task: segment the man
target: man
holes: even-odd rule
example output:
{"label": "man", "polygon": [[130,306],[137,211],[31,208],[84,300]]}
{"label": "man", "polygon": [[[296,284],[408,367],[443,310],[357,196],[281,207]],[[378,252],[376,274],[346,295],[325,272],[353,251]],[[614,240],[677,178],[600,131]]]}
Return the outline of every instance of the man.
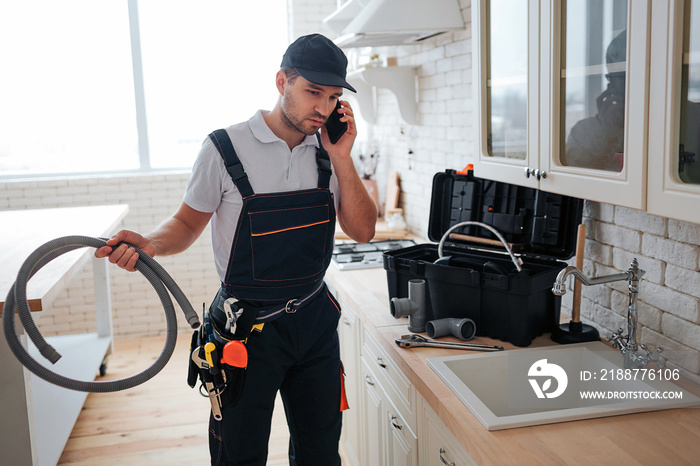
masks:
{"label": "man", "polygon": [[[339,48],[321,34],[300,37],[288,47],[275,81],[280,95],[272,112],[258,111],[250,120],[214,133],[203,143],[179,210],[147,236],[123,229],[94,254],[133,272],[138,256],[128,245],[114,246],[121,242],[132,244],[152,256],[175,254],[188,248],[198,238],[211,218],[215,263],[222,285],[210,309],[214,321],[224,326],[223,302],[235,298],[262,308],[263,331],[251,334],[246,344],[249,359],[240,396],[235,403],[222,406],[222,421],[209,418],[211,464],[265,464],[274,402],[278,390],[282,396],[290,432],[289,456],[292,465],[339,465],[338,444],[341,425],[341,369],[336,328],[340,310],[322,281],[332,253],[335,217],[347,235],[359,242],[368,242],[373,237],[377,210],[357,174],[350,153],[357,132],[351,107],[344,100],[339,111],[349,128],[335,144],[331,144],[323,126],[345,89],[354,90],[346,81],[347,58]],[[229,137],[237,157],[223,162]],[[320,129],[320,140],[332,162],[332,175],[316,136]]]}

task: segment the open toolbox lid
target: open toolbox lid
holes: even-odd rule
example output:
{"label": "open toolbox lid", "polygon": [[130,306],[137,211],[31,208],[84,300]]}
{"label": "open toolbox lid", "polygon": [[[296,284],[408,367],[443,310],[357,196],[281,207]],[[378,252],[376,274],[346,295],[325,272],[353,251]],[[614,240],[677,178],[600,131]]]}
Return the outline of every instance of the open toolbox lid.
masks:
{"label": "open toolbox lid", "polygon": [[[530,188],[495,181],[476,178],[471,169],[463,171],[448,170],[436,174],[433,179],[428,235],[431,241],[439,242],[446,231],[458,223],[466,221],[478,221],[494,227],[511,246],[513,252],[525,258],[567,260],[575,254],[576,230],[582,218],[583,200]],[[444,247],[454,250],[484,249],[506,253],[504,246],[492,246],[473,241],[447,239]],[[458,229],[454,233],[499,241],[488,229],[478,226],[466,226]]]}

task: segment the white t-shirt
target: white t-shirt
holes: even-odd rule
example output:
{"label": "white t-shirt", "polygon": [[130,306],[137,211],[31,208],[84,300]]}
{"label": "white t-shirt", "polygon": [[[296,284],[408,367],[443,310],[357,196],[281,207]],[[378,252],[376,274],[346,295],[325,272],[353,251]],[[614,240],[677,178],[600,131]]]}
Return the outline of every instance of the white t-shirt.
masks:
{"label": "white t-shirt", "polygon": [[[286,143],[272,132],[263,118],[267,111],[260,110],[247,121],[225,128],[228,134],[255,193],[285,192],[315,188],[318,184],[318,172],[316,158],[317,139],[315,135],[308,136],[291,151]],[[242,206],[242,198],[226,169],[222,158],[208,136],[204,141],[194,165],[183,199],[188,206],[200,212],[213,212],[211,224],[212,241],[216,268],[220,280],[224,280],[234,236]],[[330,189],[334,196],[336,211],[340,202],[337,178],[333,172],[330,182]]]}

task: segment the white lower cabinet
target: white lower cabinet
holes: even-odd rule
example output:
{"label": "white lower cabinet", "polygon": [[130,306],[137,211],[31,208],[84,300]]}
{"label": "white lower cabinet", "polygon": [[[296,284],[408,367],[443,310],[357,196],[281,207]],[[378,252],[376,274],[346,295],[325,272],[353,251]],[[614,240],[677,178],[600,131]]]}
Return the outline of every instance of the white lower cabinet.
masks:
{"label": "white lower cabinet", "polygon": [[346,388],[350,409],[344,412],[342,440],[346,456],[344,466],[463,466],[476,464],[450,431],[414,388],[396,364],[354,312],[346,304],[338,328],[341,345],[341,356],[346,370]]}
{"label": "white lower cabinet", "polygon": [[411,426],[399,412],[376,377],[363,356],[362,361],[363,390],[361,390],[363,399],[363,428],[361,437],[363,444],[363,460],[362,465],[375,466],[393,465],[402,466],[417,466],[418,440],[414,431],[416,426]]}
{"label": "white lower cabinet", "polygon": [[366,362],[362,360],[362,368],[361,372],[363,383],[361,392],[362,404],[362,413],[361,432],[360,439],[362,443],[360,450],[362,454],[362,460],[360,464],[370,466],[383,466],[385,463],[385,446],[386,442],[385,437],[385,432],[383,428],[383,409],[382,404],[384,396],[382,388],[378,384],[376,379],[367,366]]}
{"label": "white lower cabinet", "polygon": [[359,331],[360,321],[350,307],[345,305],[341,300],[342,313],[338,327],[341,357],[345,373],[345,388],[349,409],[343,412],[343,427],[341,439],[348,466],[358,466],[362,464],[360,460],[360,441],[362,413],[360,390],[361,379],[360,374]]}

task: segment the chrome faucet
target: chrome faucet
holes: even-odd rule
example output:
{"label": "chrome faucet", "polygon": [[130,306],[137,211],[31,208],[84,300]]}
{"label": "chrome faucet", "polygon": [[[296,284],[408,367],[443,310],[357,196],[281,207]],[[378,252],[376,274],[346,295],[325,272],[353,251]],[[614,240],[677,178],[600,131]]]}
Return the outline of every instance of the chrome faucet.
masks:
{"label": "chrome faucet", "polygon": [[[620,328],[605,340],[612,341],[614,348],[619,348],[624,360],[624,368],[643,368],[650,362],[656,362],[658,366],[663,367],[658,355],[663,351],[662,347],[651,351],[643,344],[639,345],[637,341],[638,310],[637,299],[640,279],[646,271],[639,269],[636,257],[625,272],[598,277],[590,278],[585,276],[582,271],[575,267],[569,266],[560,271],[553,285],[552,292],[556,295],[560,296],[566,293],[565,279],[571,274],[584,285],[588,286],[625,280],[630,282],[628,287],[629,293],[627,324],[627,335],[621,335],[624,329]],[[640,348],[646,353],[640,355]]]}

